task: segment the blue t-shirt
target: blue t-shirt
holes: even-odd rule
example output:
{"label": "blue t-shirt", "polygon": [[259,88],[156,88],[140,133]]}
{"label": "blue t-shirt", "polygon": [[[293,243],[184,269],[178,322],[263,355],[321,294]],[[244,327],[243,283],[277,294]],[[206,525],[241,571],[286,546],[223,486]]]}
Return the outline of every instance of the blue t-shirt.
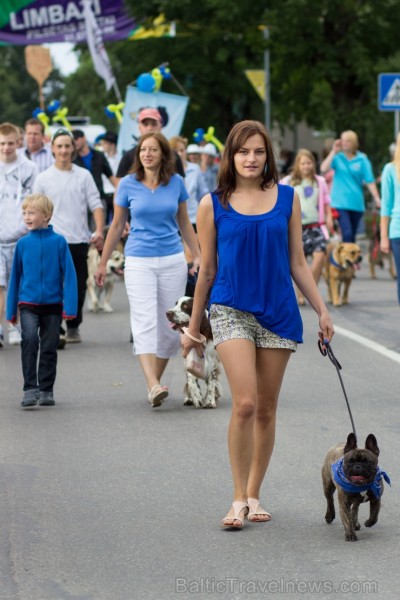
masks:
{"label": "blue t-shirt", "polygon": [[375,180],[373,173],[371,164],[367,156],[363,153],[357,152],[354,158],[350,160],[346,157],[344,153],[340,152],[334,156],[331,166],[334,171],[334,175],[331,193],[331,206],[337,209],[351,210],[364,212],[365,208],[363,189],[363,183],[373,183]]}
{"label": "blue t-shirt", "polygon": [[182,177],[178,174],[174,174],[167,185],[159,185],[155,190],[151,190],[138,180],[135,175],[131,174],[122,178],[118,188],[115,202],[119,206],[130,209],[131,223],[129,235],[125,247],[125,256],[148,257],[170,256],[182,252],[183,248],[176,219],[179,203],[186,201],[188,196]]}
{"label": "blue t-shirt", "polygon": [[220,304],[251,313],[263,327],[284,338],[302,343],[302,322],[291,277],[288,242],[288,225],[292,212],[294,189],[290,186],[279,184],[276,204],[269,212],[259,215],[244,215],[236,212],[229,204],[227,210],[222,206],[216,194],[212,194],[214,213],[214,220],[217,232],[218,269],[210,298],[210,303]]}
{"label": "blue t-shirt", "polygon": [[385,216],[390,217],[389,230],[389,238],[392,239],[400,238],[400,183],[393,163],[389,163],[385,165],[382,173],[381,184],[381,207],[380,212],[381,216]]}

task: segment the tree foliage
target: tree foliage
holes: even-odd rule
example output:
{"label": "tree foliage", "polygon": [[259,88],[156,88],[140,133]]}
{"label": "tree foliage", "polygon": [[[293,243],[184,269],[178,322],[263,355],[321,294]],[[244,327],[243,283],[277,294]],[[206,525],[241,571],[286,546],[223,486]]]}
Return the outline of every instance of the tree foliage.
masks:
{"label": "tree foliage", "polygon": [[[183,134],[190,137],[197,127],[215,126],[218,137],[223,139],[234,122],[246,118],[264,119],[264,106],[244,75],[244,69],[262,69],[265,48],[270,50],[271,80],[271,112],[273,120],[282,126],[305,120],[314,129],[337,132],[350,128],[358,132],[364,150],[375,156],[384,153],[393,137],[393,114],[377,112],[377,75],[381,72],[400,71],[399,55],[396,51],[400,26],[400,13],[397,0],[296,0],[255,0],[250,4],[235,0],[124,0],[134,18],[150,22],[161,13],[177,24],[176,38],[151,38],[140,41],[124,41],[106,45],[123,96],[127,84],[134,82],[141,73],[149,71],[161,63],[168,62],[174,75],[191,97]],[[93,121],[102,122],[108,127],[117,129],[118,124],[105,118],[104,108],[116,99],[113,91],[106,93],[103,82],[95,73],[87,48],[82,45],[79,49],[81,61],[77,72],[65,79],[65,88],[58,93],[71,114],[90,115]],[[24,70],[21,56],[9,72],[3,64],[0,68],[6,82],[0,95],[2,112],[21,121],[35,106],[35,82],[28,77],[20,77]],[[162,91],[180,93],[172,81],[164,81]],[[265,41],[261,28],[264,24],[269,30],[269,42]],[[8,52],[18,55],[19,49],[8,48]]]}

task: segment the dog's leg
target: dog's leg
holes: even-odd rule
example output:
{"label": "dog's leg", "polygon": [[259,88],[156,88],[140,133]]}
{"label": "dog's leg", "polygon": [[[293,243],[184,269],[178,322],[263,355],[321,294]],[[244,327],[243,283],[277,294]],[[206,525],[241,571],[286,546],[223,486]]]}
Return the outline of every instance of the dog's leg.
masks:
{"label": "dog's leg", "polygon": [[325,516],[325,519],[328,524],[332,523],[335,518],[334,494],[336,488],[331,479],[328,483],[323,482],[324,494],[327,501],[327,508]]}
{"label": "dog's leg", "polygon": [[193,405],[196,409],[202,407],[203,403],[201,391],[199,385],[197,378],[192,375],[192,374],[187,372],[187,382],[185,388],[185,394],[184,405],[187,406]]}
{"label": "dog's leg", "polygon": [[352,502],[351,498],[344,493],[341,488],[338,488],[338,494],[339,508],[340,514],[345,531],[345,541],[357,541],[357,537],[354,529],[352,520],[351,515],[351,506]]}
{"label": "dog's leg", "polygon": [[376,279],[375,265],[373,260],[370,256],[369,263],[370,275],[371,279]]}
{"label": "dog's leg", "polygon": [[[349,303],[348,296],[348,294],[351,282],[352,282],[352,278],[348,279],[346,278],[344,282],[343,283],[343,293],[341,301],[341,304],[344,305]],[[353,273],[354,275],[354,269],[352,269]]]}
{"label": "dog's leg", "polygon": [[360,524],[358,520],[358,514],[360,502],[357,500],[353,502],[351,510],[351,517],[354,530],[357,531],[360,529]]}
{"label": "dog's leg", "polygon": [[207,382],[206,393],[203,400],[203,408],[217,408],[217,402],[221,395],[221,385],[218,380],[219,370],[217,367],[212,372]]}
{"label": "dog's leg", "polygon": [[104,296],[103,309],[105,313],[112,313],[113,309],[110,304],[111,297],[113,289],[113,284],[109,282],[105,284],[104,289]]}
{"label": "dog's leg", "polygon": [[370,515],[368,520],[364,523],[366,527],[371,527],[377,523],[381,505],[381,500],[379,499],[374,499],[370,501]]}
{"label": "dog's leg", "polygon": [[99,302],[98,297],[96,293],[96,285],[93,278],[90,276],[87,280],[87,286],[88,298],[89,310],[92,312],[98,312],[99,308]]}
{"label": "dog's leg", "polygon": [[330,280],[332,301],[334,306],[339,306],[341,305],[340,296],[340,281],[337,279]]}

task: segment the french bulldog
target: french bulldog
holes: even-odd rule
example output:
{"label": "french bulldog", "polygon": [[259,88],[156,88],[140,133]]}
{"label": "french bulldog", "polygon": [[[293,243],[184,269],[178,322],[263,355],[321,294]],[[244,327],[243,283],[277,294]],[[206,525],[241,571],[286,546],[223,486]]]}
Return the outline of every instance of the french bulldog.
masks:
{"label": "french bulldog", "polygon": [[383,492],[383,484],[382,477],[390,486],[390,480],[386,473],[379,468],[378,463],[379,450],[375,436],[371,433],[367,437],[365,443],[365,449],[358,448],[355,433],[349,433],[346,444],[342,443],[330,449],[326,457],[322,470],[323,489],[327,502],[327,509],[325,519],[329,525],[335,518],[335,511],[333,495],[336,489],[338,493],[339,512],[344,526],[346,541],[357,541],[356,531],[360,529],[358,518],[359,505],[364,502],[370,502],[370,516],[365,522],[365,527],[371,527],[376,524],[381,506],[381,496]]}

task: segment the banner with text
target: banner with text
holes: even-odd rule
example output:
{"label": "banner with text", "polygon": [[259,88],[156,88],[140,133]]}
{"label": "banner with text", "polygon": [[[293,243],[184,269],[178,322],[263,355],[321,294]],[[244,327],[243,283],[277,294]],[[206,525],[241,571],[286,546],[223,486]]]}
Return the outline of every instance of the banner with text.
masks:
{"label": "banner with text", "polygon": [[[0,43],[17,45],[40,44],[59,42],[86,43],[85,15],[84,6],[81,0],[9,0],[0,4]],[[103,41],[114,41],[128,38],[136,28],[135,21],[128,16],[123,5],[123,0],[91,0],[92,10],[101,33]]]}

